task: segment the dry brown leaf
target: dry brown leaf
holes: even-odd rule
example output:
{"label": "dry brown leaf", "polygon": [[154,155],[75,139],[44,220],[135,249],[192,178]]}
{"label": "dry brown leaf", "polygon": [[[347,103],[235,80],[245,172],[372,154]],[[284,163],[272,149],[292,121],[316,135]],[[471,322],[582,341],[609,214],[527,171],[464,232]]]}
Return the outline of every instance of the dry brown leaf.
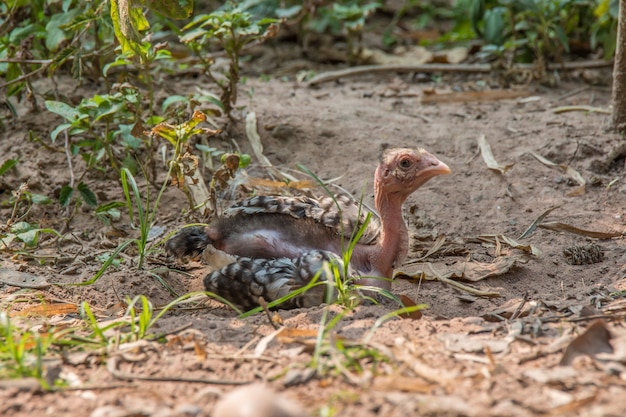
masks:
{"label": "dry brown leaf", "polygon": [[[399,317],[405,319],[409,319],[418,320],[422,318],[422,313],[419,309],[413,312],[400,314]],[[405,307],[412,307],[417,305],[412,299],[407,296],[403,294],[399,296],[402,303]]]}
{"label": "dry brown leaf", "polygon": [[[516,312],[518,318],[526,317],[532,311],[536,308],[536,302],[524,302],[524,299],[515,298],[507,301],[501,305],[481,315],[482,318],[489,322],[499,322],[503,319],[510,319]],[[523,304],[522,308],[519,307]],[[518,310],[520,310],[518,314]]]}
{"label": "dry brown leaf", "polygon": [[608,239],[621,236],[624,234],[620,232],[600,232],[587,230],[578,228],[564,223],[558,222],[539,223],[538,227],[554,231],[561,232],[566,232],[598,239]]}
{"label": "dry brown leaf", "polygon": [[514,267],[516,263],[520,258],[516,256],[502,256],[495,259],[492,263],[476,262],[458,262],[456,265],[456,274],[458,279],[471,282],[477,282],[488,278],[506,274],[510,269]]}
{"label": "dry brown leaf", "polygon": [[486,164],[488,168],[497,172],[501,174],[505,174],[514,164],[503,165],[499,164],[495,159],[490,146],[485,137],[485,135],[480,135],[477,139],[478,145],[480,149],[482,157]]}
{"label": "dry brown leaf", "polygon": [[455,103],[459,102],[463,103],[470,102],[488,102],[509,99],[514,99],[522,97],[526,97],[530,95],[529,91],[519,90],[490,90],[479,92],[473,91],[423,95],[421,100],[423,104],[446,103]]}
{"label": "dry brown leaf", "polygon": [[265,155],[263,153],[263,146],[259,135],[257,131],[257,121],[255,112],[249,112],[246,117],[245,124],[246,122],[246,134],[251,145],[254,153],[257,159],[261,165],[268,166],[272,165]]}
{"label": "dry brown leaf", "polygon": [[9,285],[21,288],[40,289],[44,289],[50,287],[50,284],[46,280],[46,279],[40,276],[24,272],[17,271],[6,268],[0,268],[0,282]]}
{"label": "dry brown leaf", "polygon": [[609,342],[612,337],[611,333],[603,320],[596,320],[588,327],[584,333],[580,335],[570,342],[565,351],[559,363],[562,366],[567,366],[572,364],[575,358],[582,355],[586,355],[592,357],[599,353],[613,353],[613,348]]}
{"label": "dry brown leaf", "polygon": [[584,194],[585,192],[586,181],[578,171],[566,164],[557,164],[534,152],[530,152],[530,155],[547,167],[559,170],[567,176],[574,180],[579,186],[567,195],[576,196]]}
{"label": "dry brown leaf", "polygon": [[207,356],[207,352],[205,348],[198,343],[199,342],[194,341],[194,351],[199,362],[202,362],[206,360]]}
{"label": "dry brown leaf", "polygon": [[537,227],[539,223],[541,223],[545,217],[549,214],[554,210],[561,207],[560,205],[558,206],[552,207],[545,211],[538,217],[533,222],[518,238],[518,239],[522,239],[531,235]]}
{"label": "dry brown leaf", "polygon": [[482,235],[478,236],[479,241],[490,243],[496,246],[499,244],[503,243],[507,244],[510,248],[521,250],[528,253],[538,257],[541,256],[542,253],[540,249],[532,245],[528,244],[521,244],[514,240],[504,235]]}
{"label": "dry brown leaf", "polygon": [[289,328],[285,327],[278,333],[276,338],[279,342],[284,344],[299,343],[307,345],[314,344],[318,334],[318,330],[314,329],[305,329]]}
{"label": "dry brown leaf", "polygon": [[[458,289],[478,296],[491,297],[499,297],[501,293],[491,290],[481,290],[473,288],[459,282],[457,281],[464,279],[463,267],[442,272],[438,271],[430,262],[415,265],[424,268],[411,271],[407,270],[399,270],[395,272],[394,278],[400,278],[404,277],[416,280],[420,280],[439,281],[454,287]],[[464,263],[459,263],[456,265],[463,264]],[[424,270],[428,268],[428,272]]]}
{"label": "dry brown leaf", "polygon": [[376,377],[373,383],[373,389],[377,391],[395,391],[414,392],[428,394],[432,392],[435,387],[436,386],[430,383],[426,383],[422,380],[417,378],[412,378],[398,375],[391,377]]}
{"label": "dry brown leaf", "polygon": [[257,130],[257,121],[255,112],[249,112],[246,117],[245,124],[246,122],[246,134],[255,155],[260,164],[268,168],[269,172],[279,178],[285,178],[294,182],[298,180],[292,176],[280,171],[273,167],[271,163],[263,153],[263,146]]}
{"label": "dry brown leaf", "polygon": [[47,317],[57,315],[66,314],[70,314],[78,312],[78,307],[74,304],[65,303],[63,304],[48,304],[38,305],[26,308],[20,311],[15,311],[10,313],[10,316],[31,316],[29,315],[38,316],[45,316]]}

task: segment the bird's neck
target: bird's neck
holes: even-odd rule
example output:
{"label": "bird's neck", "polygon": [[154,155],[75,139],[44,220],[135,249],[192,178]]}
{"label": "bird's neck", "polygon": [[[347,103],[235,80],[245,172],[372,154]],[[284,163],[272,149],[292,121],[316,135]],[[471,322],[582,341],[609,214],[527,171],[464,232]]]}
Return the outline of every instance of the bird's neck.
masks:
{"label": "bird's neck", "polygon": [[382,275],[387,278],[393,278],[393,267],[398,267],[399,263],[403,261],[408,251],[408,230],[402,216],[402,205],[406,199],[406,195],[394,194],[376,193],[376,206],[381,218],[382,230],[382,234],[379,243],[379,248],[378,253],[374,256],[378,259],[373,259],[373,263]]}

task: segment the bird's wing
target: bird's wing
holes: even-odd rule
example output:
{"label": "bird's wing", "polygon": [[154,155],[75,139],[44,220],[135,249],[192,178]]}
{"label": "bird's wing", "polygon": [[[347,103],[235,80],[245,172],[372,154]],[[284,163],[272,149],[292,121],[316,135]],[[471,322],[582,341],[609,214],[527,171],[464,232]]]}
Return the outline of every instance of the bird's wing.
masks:
{"label": "bird's wing", "polygon": [[[241,214],[259,214],[263,213],[286,214],[298,219],[307,218],[313,219],[318,223],[335,230],[338,235],[351,239],[364,225],[370,211],[347,195],[340,194],[333,197],[327,196],[317,199],[304,196],[293,197],[281,196],[257,196],[241,201],[225,211],[224,216],[233,216]],[[359,242],[361,244],[375,244],[381,232],[381,226],[380,221],[376,215],[372,215],[364,230]]]}
{"label": "bird's wing", "polygon": [[[239,307],[247,310],[258,306],[260,296],[267,303],[281,298],[293,291],[307,285],[321,271],[318,279],[319,285],[313,286],[305,292],[293,297],[279,306],[286,309],[315,306],[326,302],[326,291],[328,287],[324,282],[335,279],[332,271],[323,267],[325,262],[335,265],[339,275],[339,279],[343,279],[343,263],[340,257],[331,252],[314,250],[294,259],[285,258],[271,259],[256,259],[245,257],[239,257],[232,263],[207,275],[204,279],[204,283],[206,290],[224,298]],[[356,277],[356,272],[349,267],[348,274]],[[330,299],[334,300],[333,294]]]}

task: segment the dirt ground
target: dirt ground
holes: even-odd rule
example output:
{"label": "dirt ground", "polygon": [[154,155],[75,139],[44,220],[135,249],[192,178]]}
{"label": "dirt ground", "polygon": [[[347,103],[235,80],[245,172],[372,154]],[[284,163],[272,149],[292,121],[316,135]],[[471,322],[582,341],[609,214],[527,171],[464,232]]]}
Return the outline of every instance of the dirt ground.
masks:
{"label": "dirt ground", "polygon": [[[430,76],[379,74],[344,79],[310,88],[286,78],[266,81],[251,75],[240,93],[241,115],[254,110],[266,157],[281,170],[293,169],[301,162],[323,179],[331,179],[346,190],[372,204],[372,176],[383,146],[423,147],[452,167],[452,175],[434,178],[410,198],[404,208],[413,246],[402,270],[414,278],[398,277],[392,291],[428,306],[421,318],[389,319],[370,334],[377,319],[398,307],[392,303],[359,306],[339,321],[333,335],[383,353],[388,359],[379,363],[361,358],[362,372],[342,368],[338,350],[324,358],[328,372],[316,376],[307,372],[314,335],[326,307],[277,312],[288,332],[277,334],[263,313],[244,319],[215,301],[194,309],[185,305],[157,321],[155,331],[168,333],[168,343],[142,342],[90,353],[72,352],[48,365],[69,383],[67,389],[47,393],[4,380],[0,392],[0,416],[210,416],[223,394],[238,388],[229,382],[265,382],[274,392],[298,403],[309,415],[332,416],[623,416],[626,391],[624,297],[626,286],[626,188],[624,158],[607,162],[606,155],[621,139],[608,131],[608,114],[582,111],[555,113],[557,106],[586,105],[609,109],[610,87],[589,85],[575,77],[554,88],[530,85],[525,98],[423,104],[421,98],[434,88],[437,93],[497,88],[498,83],[487,75],[459,77],[445,74],[436,84]],[[120,237],[85,208],[77,214],[61,242],[49,241],[30,254],[0,253],[2,268],[32,273],[54,284],[76,283],[92,278],[102,264],[97,258],[134,234],[125,214],[115,226],[129,235]],[[144,293],[158,307],[175,299],[154,277],[133,267],[135,253],[129,248],[119,269],[108,271],[92,285],[81,287],[57,286],[35,291],[2,284],[0,295],[7,309],[18,312],[43,299],[52,304],[89,302],[102,321],[117,317],[122,299]],[[69,178],[62,146],[53,151],[28,138],[31,131],[48,145],[50,132],[61,120],[49,113],[32,113],[26,105],[16,103],[20,116],[0,134],[1,159],[20,157],[18,167],[0,178],[2,200],[26,180],[32,191],[54,197]],[[148,258],[146,269],[155,269],[178,294],[202,290],[203,269],[199,261],[180,266],[187,274],[163,271],[176,265],[160,252]],[[436,280],[419,280],[418,270],[430,277],[450,271],[492,266],[499,260],[515,262],[498,275],[465,284],[500,296],[482,296]],[[159,205],[156,223],[169,232],[189,222],[182,214],[187,205],[180,191],[171,186]],[[84,178],[101,202],[124,199],[117,174],[90,173]],[[518,238],[546,210],[556,207],[542,222],[559,222],[594,232],[616,232],[620,237],[600,239],[538,227],[528,238]],[[229,125],[212,146],[250,152],[242,120]],[[34,207],[28,219],[62,231],[64,211],[54,204]],[[604,255],[593,264],[570,265],[563,250],[597,243]],[[84,85],[77,90],[69,80],[59,80],[59,91],[70,103],[103,91],[104,85]],[[161,83],[159,97],[194,92],[202,79],[175,79]],[[505,174],[488,169],[476,143],[483,134],[499,164],[513,164]],[[29,326],[70,325],[80,320],[77,312],[49,317],[29,316]],[[530,152],[578,171],[587,182],[584,192],[569,174],[539,162]],[[537,256],[508,246],[501,235],[541,250]],[[445,237],[441,250],[417,262],[438,240]],[[3,223],[11,214],[11,207],[0,208]],[[52,86],[44,79],[36,84],[41,92]],[[608,79],[609,73],[598,72],[598,79]],[[333,305],[331,317],[342,310]]]}

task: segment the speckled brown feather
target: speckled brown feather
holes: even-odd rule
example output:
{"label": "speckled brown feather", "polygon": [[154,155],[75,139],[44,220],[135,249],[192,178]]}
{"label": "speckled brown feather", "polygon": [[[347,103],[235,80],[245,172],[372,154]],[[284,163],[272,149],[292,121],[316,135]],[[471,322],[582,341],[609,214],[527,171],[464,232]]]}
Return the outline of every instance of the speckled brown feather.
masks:
{"label": "speckled brown feather", "polygon": [[[311,251],[295,259],[282,258],[274,259],[254,259],[246,257],[240,257],[234,262],[207,275],[204,279],[204,283],[206,290],[222,297],[245,310],[253,308],[259,305],[260,296],[267,302],[279,299],[291,292],[309,284],[319,270],[320,274],[318,281],[322,283],[334,278],[330,268],[326,271],[323,267],[324,262],[336,265],[339,272],[343,271],[343,263],[340,257],[330,252],[322,251]],[[280,308],[287,308],[308,307],[321,304],[326,301],[326,295],[327,285],[320,284],[282,304]],[[349,276],[356,276],[356,271],[349,269]]]}

